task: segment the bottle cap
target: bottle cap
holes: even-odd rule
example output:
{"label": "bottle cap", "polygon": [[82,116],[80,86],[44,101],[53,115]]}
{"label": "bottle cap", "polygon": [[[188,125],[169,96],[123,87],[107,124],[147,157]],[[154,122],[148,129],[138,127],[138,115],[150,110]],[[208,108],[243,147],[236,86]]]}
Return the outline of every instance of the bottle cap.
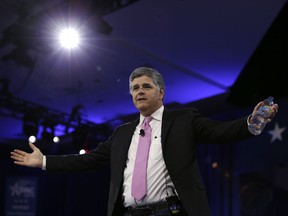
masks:
{"label": "bottle cap", "polygon": [[274,97],[273,96],[269,96],[268,99],[269,101],[273,102],[274,101]]}

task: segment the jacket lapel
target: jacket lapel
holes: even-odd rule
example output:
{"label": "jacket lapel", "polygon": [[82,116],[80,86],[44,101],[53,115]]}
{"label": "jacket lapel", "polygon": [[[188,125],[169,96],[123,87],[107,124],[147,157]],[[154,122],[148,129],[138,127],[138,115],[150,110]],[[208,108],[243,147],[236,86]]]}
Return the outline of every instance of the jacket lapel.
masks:
{"label": "jacket lapel", "polygon": [[162,148],[164,147],[166,138],[170,127],[174,119],[173,116],[174,116],[172,111],[168,110],[169,109],[164,108],[162,120],[162,127],[161,125],[162,129],[161,136]]}
{"label": "jacket lapel", "polygon": [[131,123],[127,125],[127,132],[123,138],[122,136],[123,146],[122,151],[119,155],[123,156],[122,157],[123,163],[126,164],[126,161],[128,153],[129,148],[131,143],[132,137],[136,127],[137,126],[139,122],[139,117],[136,121],[132,122]]}

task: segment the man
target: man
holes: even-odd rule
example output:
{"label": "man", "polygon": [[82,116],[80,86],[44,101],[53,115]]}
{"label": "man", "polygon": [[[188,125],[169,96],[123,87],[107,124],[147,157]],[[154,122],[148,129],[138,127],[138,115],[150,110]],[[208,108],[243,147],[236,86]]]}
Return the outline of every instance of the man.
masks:
{"label": "man", "polygon": [[[95,169],[104,164],[110,163],[111,169],[111,178],[108,205],[108,216],[135,215],[173,215],[206,216],[210,215],[205,189],[201,179],[195,154],[196,143],[219,143],[242,139],[252,136],[247,129],[250,117],[226,122],[214,121],[203,116],[194,108],[172,111],[164,108],[163,103],[165,88],[163,79],[159,72],[151,68],[141,67],[133,71],[129,78],[130,91],[135,107],[140,111],[140,116],[136,121],[122,125],[115,130],[113,134],[106,142],[100,143],[96,149],[84,155],[54,156],[44,156],[35,145],[30,144],[33,151],[31,154],[18,150],[11,151],[11,158],[19,165],[42,168],[51,171],[70,171],[90,169]],[[148,138],[150,143],[149,156],[139,162],[138,154],[142,153],[147,150],[138,150],[145,144],[138,145],[138,140]],[[278,111],[278,105],[274,103],[270,116],[270,121]],[[138,170],[136,164],[145,164],[144,173]],[[145,180],[139,184],[135,183],[137,178],[143,175]],[[254,109],[253,116],[264,102],[260,102]],[[144,193],[137,195],[137,190],[144,186]]]}

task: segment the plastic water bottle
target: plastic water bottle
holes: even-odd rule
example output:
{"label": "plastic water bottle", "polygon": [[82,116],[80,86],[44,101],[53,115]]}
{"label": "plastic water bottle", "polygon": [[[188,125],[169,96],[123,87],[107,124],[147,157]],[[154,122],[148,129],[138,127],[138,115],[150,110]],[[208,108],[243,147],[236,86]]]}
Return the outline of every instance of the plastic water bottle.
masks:
{"label": "plastic water bottle", "polygon": [[271,106],[272,106],[274,102],[273,103],[274,98],[271,96],[269,97],[263,101],[264,105],[259,108],[254,116],[250,121],[250,125],[248,125],[248,129],[252,134],[257,135],[261,134],[261,133],[265,127],[270,115],[271,110]]}

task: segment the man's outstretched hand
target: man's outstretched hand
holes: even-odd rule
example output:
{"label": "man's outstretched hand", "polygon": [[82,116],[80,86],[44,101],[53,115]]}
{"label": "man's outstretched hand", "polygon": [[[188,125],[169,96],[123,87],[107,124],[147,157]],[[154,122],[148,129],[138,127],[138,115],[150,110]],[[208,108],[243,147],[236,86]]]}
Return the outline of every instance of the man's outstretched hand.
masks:
{"label": "man's outstretched hand", "polygon": [[24,151],[17,149],[11,152],[11,157],[14,161],[15,164],[23,166],[33,167],[42,168],[43,159],[43,155],[41,151],[33,144],[29,142],[29,145],[33,151],[32,153],[28,153]]}

